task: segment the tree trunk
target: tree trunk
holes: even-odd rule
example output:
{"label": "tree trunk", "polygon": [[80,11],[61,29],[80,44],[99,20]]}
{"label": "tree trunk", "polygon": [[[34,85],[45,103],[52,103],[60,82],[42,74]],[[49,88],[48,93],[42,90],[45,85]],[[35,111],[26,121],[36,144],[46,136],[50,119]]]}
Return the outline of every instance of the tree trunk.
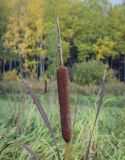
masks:
{"label": "tree trunk", "polygon": [[6,61],[5,59],[3,62],[3,71],[2,71],[4,75],[5,70],[6,62]]}
{"label": "tree trunk", "polygon": [[48,86],[47,79],[45,79],[44,91],[45,95],[48,91]]}
{"label": "tree trunk", "polygon": [[38,81],[40,76],[39,73],[39,65],[40,61],[38,55],[37,56],[37,79]]}
{"label": "tree trunk", "polygon": [[39,64],[40,70],[40,77],[43,73],[44,74],[45,69],[44,64],[44,59],[40,58],[40,66]]}
{"label": "tree trunk", "polygon": [[12,60],[10,60],[9,63],[9,71],[13,70],[12,69]]}
{"label": "tree trunk", "polygon": [[111,57],[111,69],[113,69],[113,67],[112,62],[113,62]]}
{"label": "tree trunk", "polygon": [[42,62],[43,64],[41,57],[40,60],[40,77],[43,73],[43,65]]}
{"label": "tree trunk", "polygon": [[22,68],[23,64],[23,60],[21,55],[19,55],[19,67],[21,76],[23,77],[23,66]]}
{"label": "tree trunk", "polygon": [[42,66],[43,70],[43,74],[45,70],[44,63],[44,58],[42,61],[43,68]]}
{"label": "tree trunk", "polygon": [[12,69],[15,69],[16,67],[16,62],[17,61],[13,60],[12,67]]}
{"label": "tree trunk", "polygon": [[2,74],[2,62],[0,60],[0,77]]}
{"label": "tree trunk", "polygon": [[124,84],[125,82],[125,54],[124,56]]}

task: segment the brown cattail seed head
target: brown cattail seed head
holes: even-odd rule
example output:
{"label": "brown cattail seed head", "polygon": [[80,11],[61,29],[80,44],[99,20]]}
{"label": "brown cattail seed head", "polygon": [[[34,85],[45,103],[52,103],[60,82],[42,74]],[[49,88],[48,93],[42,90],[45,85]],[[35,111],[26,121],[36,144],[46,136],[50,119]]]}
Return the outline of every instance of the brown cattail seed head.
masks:
{"label": "brown cattail seed head", "polygon": [[57,71],[57,76],[58,92],[59,96],[60,110],[61,123],[62,131],[62,135],[65,141],[66,142],[68,143],[71,139],[72,135],[71,124],[71,114],[70,107],[69,90],[69,78],[68,71],[66,67],[61,66]]}

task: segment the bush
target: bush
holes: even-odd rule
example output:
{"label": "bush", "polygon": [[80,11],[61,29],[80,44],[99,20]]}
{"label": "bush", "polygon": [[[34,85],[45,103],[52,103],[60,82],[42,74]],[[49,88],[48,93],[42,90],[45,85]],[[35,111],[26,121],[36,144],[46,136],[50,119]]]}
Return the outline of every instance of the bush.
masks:
{"label": "bush", "polygon": [[12,71],[5,72],[3,75],[3,80],[9,81],[12,80],[18,80],[19,78],[16,70],[12,70]]}
{"label": "bush", "polygon": [[[82,86],[72,82],[70,85],[70,89],[71,93],[77,93],[91,96],[94,95],[98,95],[99,90],[100,86],[101,85],[89,84],[91,85],[86,85]],[[106,89],[105,94],[112,95],[120,96],[124,96],[125,94],[125,84],[117,80],[118,81],[110,82],[111,81],[107,82],[106,87]]]}
{"label": "bush", "polygon": [[57,66],[53,64],[51,64],[48,68],[46,72],[45,71],[45,75],[48,79],[52,80],[55,80],[56,78],[56,74],[58,66]]}
{"label": "bush", "polygon": [[22,90],[24,90],[24,86],[23,86],[21,81],[14,80],[11,80],[7,81],[0,81],[0,95],[6,93],[10,93],[8,92],[13,93],[21,93]]}
{"label": "bush", "polygon": [[118,95],[116,96],[121,95],[125,95],[125,83],[121,82],[117,80],[114,80],[114,81],[107,83],[106,89],[106,93],[113,94],[114,95]]}
{"label": "bush", "polygon": [[101,86],[93,85],[89,84],[91,85],[86,85],[82,86],[76,83],[72,82],[70,85],[70,92],[72,93],[76,93],[81,94],[88,95],[92,96],[90,95],[97,95],[99,91],[99,87]]}
{"label": "bush", "polygon": [[[97,62],[99,61],[91,60],[93,61],[84,62],[75,64],[72,69],[71,74],[72,80],[77,83],[81,85],[100,85],[104,74],[105,67],[107,67],[101,62]],[[114,72],[111,70],[109,70],[108,72],[108,76],[109,82],[111,79],[115,79]]]}

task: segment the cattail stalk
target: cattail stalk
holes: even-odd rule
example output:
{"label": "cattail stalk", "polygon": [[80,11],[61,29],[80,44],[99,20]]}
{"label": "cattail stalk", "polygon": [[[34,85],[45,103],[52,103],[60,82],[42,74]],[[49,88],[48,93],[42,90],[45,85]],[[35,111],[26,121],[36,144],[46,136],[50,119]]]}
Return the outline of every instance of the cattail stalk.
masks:
{"label": "cattail stalk", "polygon": [[60,111],[61,124],[62,136],[65,142],[66,142],[65,149],[65,160],[70,160],[70,142],[72,137],[71,120],[70,102],[69,95],[69,77],[68,70],[67,68],[63,66],[63,62],[62,49],[62,45],[60,29],[59,23],[59,19],[57,16],[57,25],[58,41],[58,46],[59,56],[59,60],[60,66],[57,71],[57,77],[58,93],[59,97]]}
{"label": "cattail stalk", "polygon": [[70,143],[66,143],[65,148],[65,160],[69,160],[70,158]]}
{"label": "cattail stalk", "polygon": [[58,40],[58,47],[59,59],[59,63],[62,67],[63,65],[63,57],[62,54],[63,56],[62,51],[62,44],[61,35],[59,21],[59,17],[57,17],[57,26]]}

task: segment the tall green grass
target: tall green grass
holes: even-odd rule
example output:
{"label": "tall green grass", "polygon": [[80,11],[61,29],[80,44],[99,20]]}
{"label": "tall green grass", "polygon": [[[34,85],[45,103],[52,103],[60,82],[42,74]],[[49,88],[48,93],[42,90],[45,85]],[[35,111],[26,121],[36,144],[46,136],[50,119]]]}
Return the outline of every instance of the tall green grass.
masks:
{"label": "tall green grass", "polygon": [[[27,160],[34,159],[26,150],[17,143],[17,138],[20,143],[26,144],[34,151],[37,156],[42,158],[46,160],[54,160],[58,159],[57,155],[55,151],[55,145],[53,144],[47,128],[45,126],[30,97],[23,95],[12,95],[8,94],[8,95],[0,98],[0,136],[0,160]],[[125,124],[125,98],[122,96],[109,96],[105,98],[103,107],[101,113],[99,117],[98,124],[95,129],[90,152],[90,160],[125,160]],[[83,155],[83,151],[85,151],[88,143],[91,129],[95,118],[96,108],[95,101],[96,103],[96,97],[90,97],[79,95],[78,98],[78,103],[77,116],[76,116],[72,142],[71,149],[71,160],[79,160]],[[55,133],[57,142],[59,149],[61,157],[64,157],[64,143],[60,134],[61,130],[59,118],[58,96],[56,92],[51,92],[44,95],[38,95],[41,103],[46,113]],[[75,94],[71,94],[72,112],[72,118],[75,114],[75,106],[77,98]],[[19,113],[20,117],[18,125],[18,135],[17,132],[17,126],[16,126]],[[22,108],[21,112],[19,108]]]}

